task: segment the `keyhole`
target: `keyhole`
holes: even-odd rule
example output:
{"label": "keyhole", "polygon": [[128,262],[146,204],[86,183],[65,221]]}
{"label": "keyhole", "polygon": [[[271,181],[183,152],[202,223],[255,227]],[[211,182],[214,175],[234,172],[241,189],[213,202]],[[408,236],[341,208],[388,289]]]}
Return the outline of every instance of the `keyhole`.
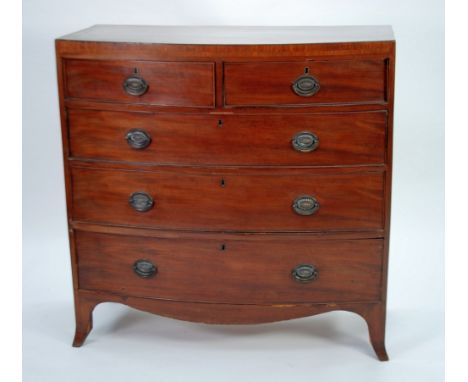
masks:
{"label": "keyhole", "polygon": [[221,187],[225,187],[226,183],[223,177],[220,181],[220,185]]}
{"label": "keyhole", "polygon": [[223,120],[219,119],[218,122],[218,126],[219,128],[223,127]]}
{"label": "keyhole", "polygon": [[224,243],[220,245],[220,249],[221,251],[225,251],[226,249],[226,243],[225,245]]}
{"label": "keyhole", "polygon": [[307,74],[309,73],[309,68],[307,67],[304,68],[304,73]]}
{"label": "keyhole", "polygon": [[138,74],[138,68],[134,68],[133,72],[134,70],[134,74]]}

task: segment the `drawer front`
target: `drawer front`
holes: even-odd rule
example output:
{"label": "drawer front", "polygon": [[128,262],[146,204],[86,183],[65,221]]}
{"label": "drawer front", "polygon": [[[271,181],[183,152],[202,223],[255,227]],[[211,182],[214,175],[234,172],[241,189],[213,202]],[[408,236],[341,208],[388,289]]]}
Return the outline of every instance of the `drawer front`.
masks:
{"label": "drawer front", "polygon": [[73,192],[73,216],[74,220],[157,228],[217,231],[304,231],[381,229],[383,225],[384,193],[383,172],[366,172],[343,174],[314,175],[307,171],[289,175],[287,170],[280,173],[243,173],[230,174],[198,172],[192,171],[179,174],[168,169],[156,172],[101,170],[86,168],[74,168],[72,172]]}
{"label": "drawer front", "polygon": [[274,62],[236,63],[225,63],[224,68],[225,80],[225,104],[231,106],[292,105],[325,104],[382,103],[386,101],[386,93],[385,88],[387,72],[385,60],[337,60],[335,61]]}
{"label": "drawer front", "polygon": [[71,109],[68,114],[71,156],[78,158],[165,164],[226,165],[287,165],[300,166],[329,165],[380,164],[385,162],[386,112],[370,112],[323,114],[254,115],[204,116],[189,114],[158,114],[77,110]]}
{"label": "drawer front", "polygon": [[66,77],[66,96],[71,97],[130,103],[137,103],[169,106],[214,107],[214,64],[209,62],[204,63],[190,62],[162,62],[140,61],[107,61],[75,60],[71,59],[66,61],[65,69]]}
{"label": "drawer front", "polygon": [[179,300],[234,303],[290,303],[360,301],[377,301],[380,295],[383,241],[379,239],[338,241],[313,239],[307,236],[298,236],[286,238],[274,238],[227,240],[164,239],[83,232],[77,231],[75,236],[78,259],[79,288],[84,289],[106,291],[125,295]]}

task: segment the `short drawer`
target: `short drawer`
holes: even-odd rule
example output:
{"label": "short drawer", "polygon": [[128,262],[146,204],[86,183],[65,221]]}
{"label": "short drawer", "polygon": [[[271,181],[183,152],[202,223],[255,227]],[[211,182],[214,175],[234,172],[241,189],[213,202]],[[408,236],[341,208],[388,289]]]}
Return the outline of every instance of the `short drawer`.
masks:
{"label": "short drawer", "polygon": [[293,172],[287,170],[262,172],[258,171],[224,173],[220,170],[203,171],[199,170],[162,169],[156,172],[138,171],[106,170],[74,167],[72,171],[73,193],[73,216],[75,220],[144,227],[189,230],[220,231],[308,231],[379,229],[383,228],[384,192],[384,174],[380,172],[358,172],[347,174],[338,173],[317,175],[309,171]]}
{"label": "short drawer", "polygon": [[140,61],[99,61],[70,59],[65,61],[65,97],[80,98],[127,103],[134,103],[151,104],[163,106],[214,107],[214,64],[210,62],[162,62]]}
{"label": "short drawer", "polygon": [[164,164],[209,165],[281,165],[306,166],[380,164],[385,162],[385,149],[387,112],[368,112],[320,114],[248,115],[229,115],[219,116],[184,114],[160,114],[78,110],[70,109],[68,115],[70,142],[70,155],[75,158]]}
{"label": "short drawer", "polygon": [[224,64],[225,88],[224,101],[227,106],[297,105],[324,104],[386,103],[386,83],[387,69],[385,60],[325,60],[323,61],[284,62],[230,62]]}
{"label": "short drawer", "polygon": [[228,239],[186,239],[182,236],[176,240],[75,231],[75,247],[77,252],[79,285],[80,289],[104,291],[130,296],[189,301],[251,304],[365,301],[378,301],[380,297],[383,243],[382,239],[338,240],[314,239],[309,236],[248,238]]}

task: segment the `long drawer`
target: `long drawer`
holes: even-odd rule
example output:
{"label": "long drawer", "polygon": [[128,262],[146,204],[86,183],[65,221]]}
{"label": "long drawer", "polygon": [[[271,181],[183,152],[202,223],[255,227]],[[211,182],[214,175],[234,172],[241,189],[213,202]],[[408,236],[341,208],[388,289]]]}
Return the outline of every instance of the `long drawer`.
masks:
{"label": "long drawer", "polygon": [[378,171],[360,170],[350,173],[341,173],[337,171],[316,174],[310,171],[240,171],[223,173],[222,169],[210,171],[162,169],[154,172],[107,169],[98,169],[74,167],[72,171],[73,195],[72,215],[74,220],[156,228],[216,231],[315,231],[338,230],[370,230],[383,228],[384,194],[384,174]]}
{"label": "long drawer", "polygon": [[106,291],[129,296],[170,299],[182,301],[196,301],[249,304],[360,301],[376,301],[380,297],[383,239],[344,240],[313,239],[309,236],[279,237],[269,235],[261,237],[243,237],[221,241],[214,239],[186,239],[182,236],[176,240],[75,231],[75,242],[78,260],[79,289]]}
{"label": "long drawer", "polygon": [[214,77],[214,64],[210,62],[168,62],[146,61],[101,61],[68,59],[65,63],[65,96],[75,98],[81,98],[124,103],[134,103],[151,104],[164,106],[214,107],[215,92]]}
{"label": "long drawer", "polygon": [[226,106],[287,106],[317,104],[386,103],[386,89],[387,67],[385,60],[361,59],[363,60],[317,60],[290,62],[229,62],[224,64],[224,82],[225,96],[224,100]]}
{"label": "long drawer", "polygon": [[210,165],[281,165],[304,166],[373,164],[381,164],[385,162],[386,112],[329,113],[325,114],[243,115],[226,115],[164,114],[117,112],[72,109],[68,112],[70,156],[78,158],[163,164]]}

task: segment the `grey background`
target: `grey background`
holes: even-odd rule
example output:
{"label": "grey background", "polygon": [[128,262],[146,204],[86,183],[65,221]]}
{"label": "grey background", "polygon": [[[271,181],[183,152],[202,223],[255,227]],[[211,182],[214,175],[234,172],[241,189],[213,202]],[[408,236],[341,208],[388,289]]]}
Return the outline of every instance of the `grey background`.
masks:
{"label": "grey background", "polygon": [[[79,1],[49,0],[24,0],[23,5],[23,349],[24,381],[132,380],[183,381],[188,380],[289,380],[292,375],[314,375],[314,379],[330,381],[353,378],[360,381],[412,380],[439,381],[443,379],[444,235],[444,18],[443,1],[401,0],[256,1],[252,0],[216,1],[83,0]],[[374,360],[363,321],[355,315],[340,312],[288,322],[255,326],[209,326],[180,322],[151,315],[114,304],[103,304],[95,310],[95,328],[83,349],[74,349],[70,346],[74,330],[71,277],[67,233],[54,51],[54,38],[98,23],[106,24],[239,25],[393,25],[397,41],[397,63],[394,148],[394,176],[388,306],[387,347],[392,361],[384,365]]]}

